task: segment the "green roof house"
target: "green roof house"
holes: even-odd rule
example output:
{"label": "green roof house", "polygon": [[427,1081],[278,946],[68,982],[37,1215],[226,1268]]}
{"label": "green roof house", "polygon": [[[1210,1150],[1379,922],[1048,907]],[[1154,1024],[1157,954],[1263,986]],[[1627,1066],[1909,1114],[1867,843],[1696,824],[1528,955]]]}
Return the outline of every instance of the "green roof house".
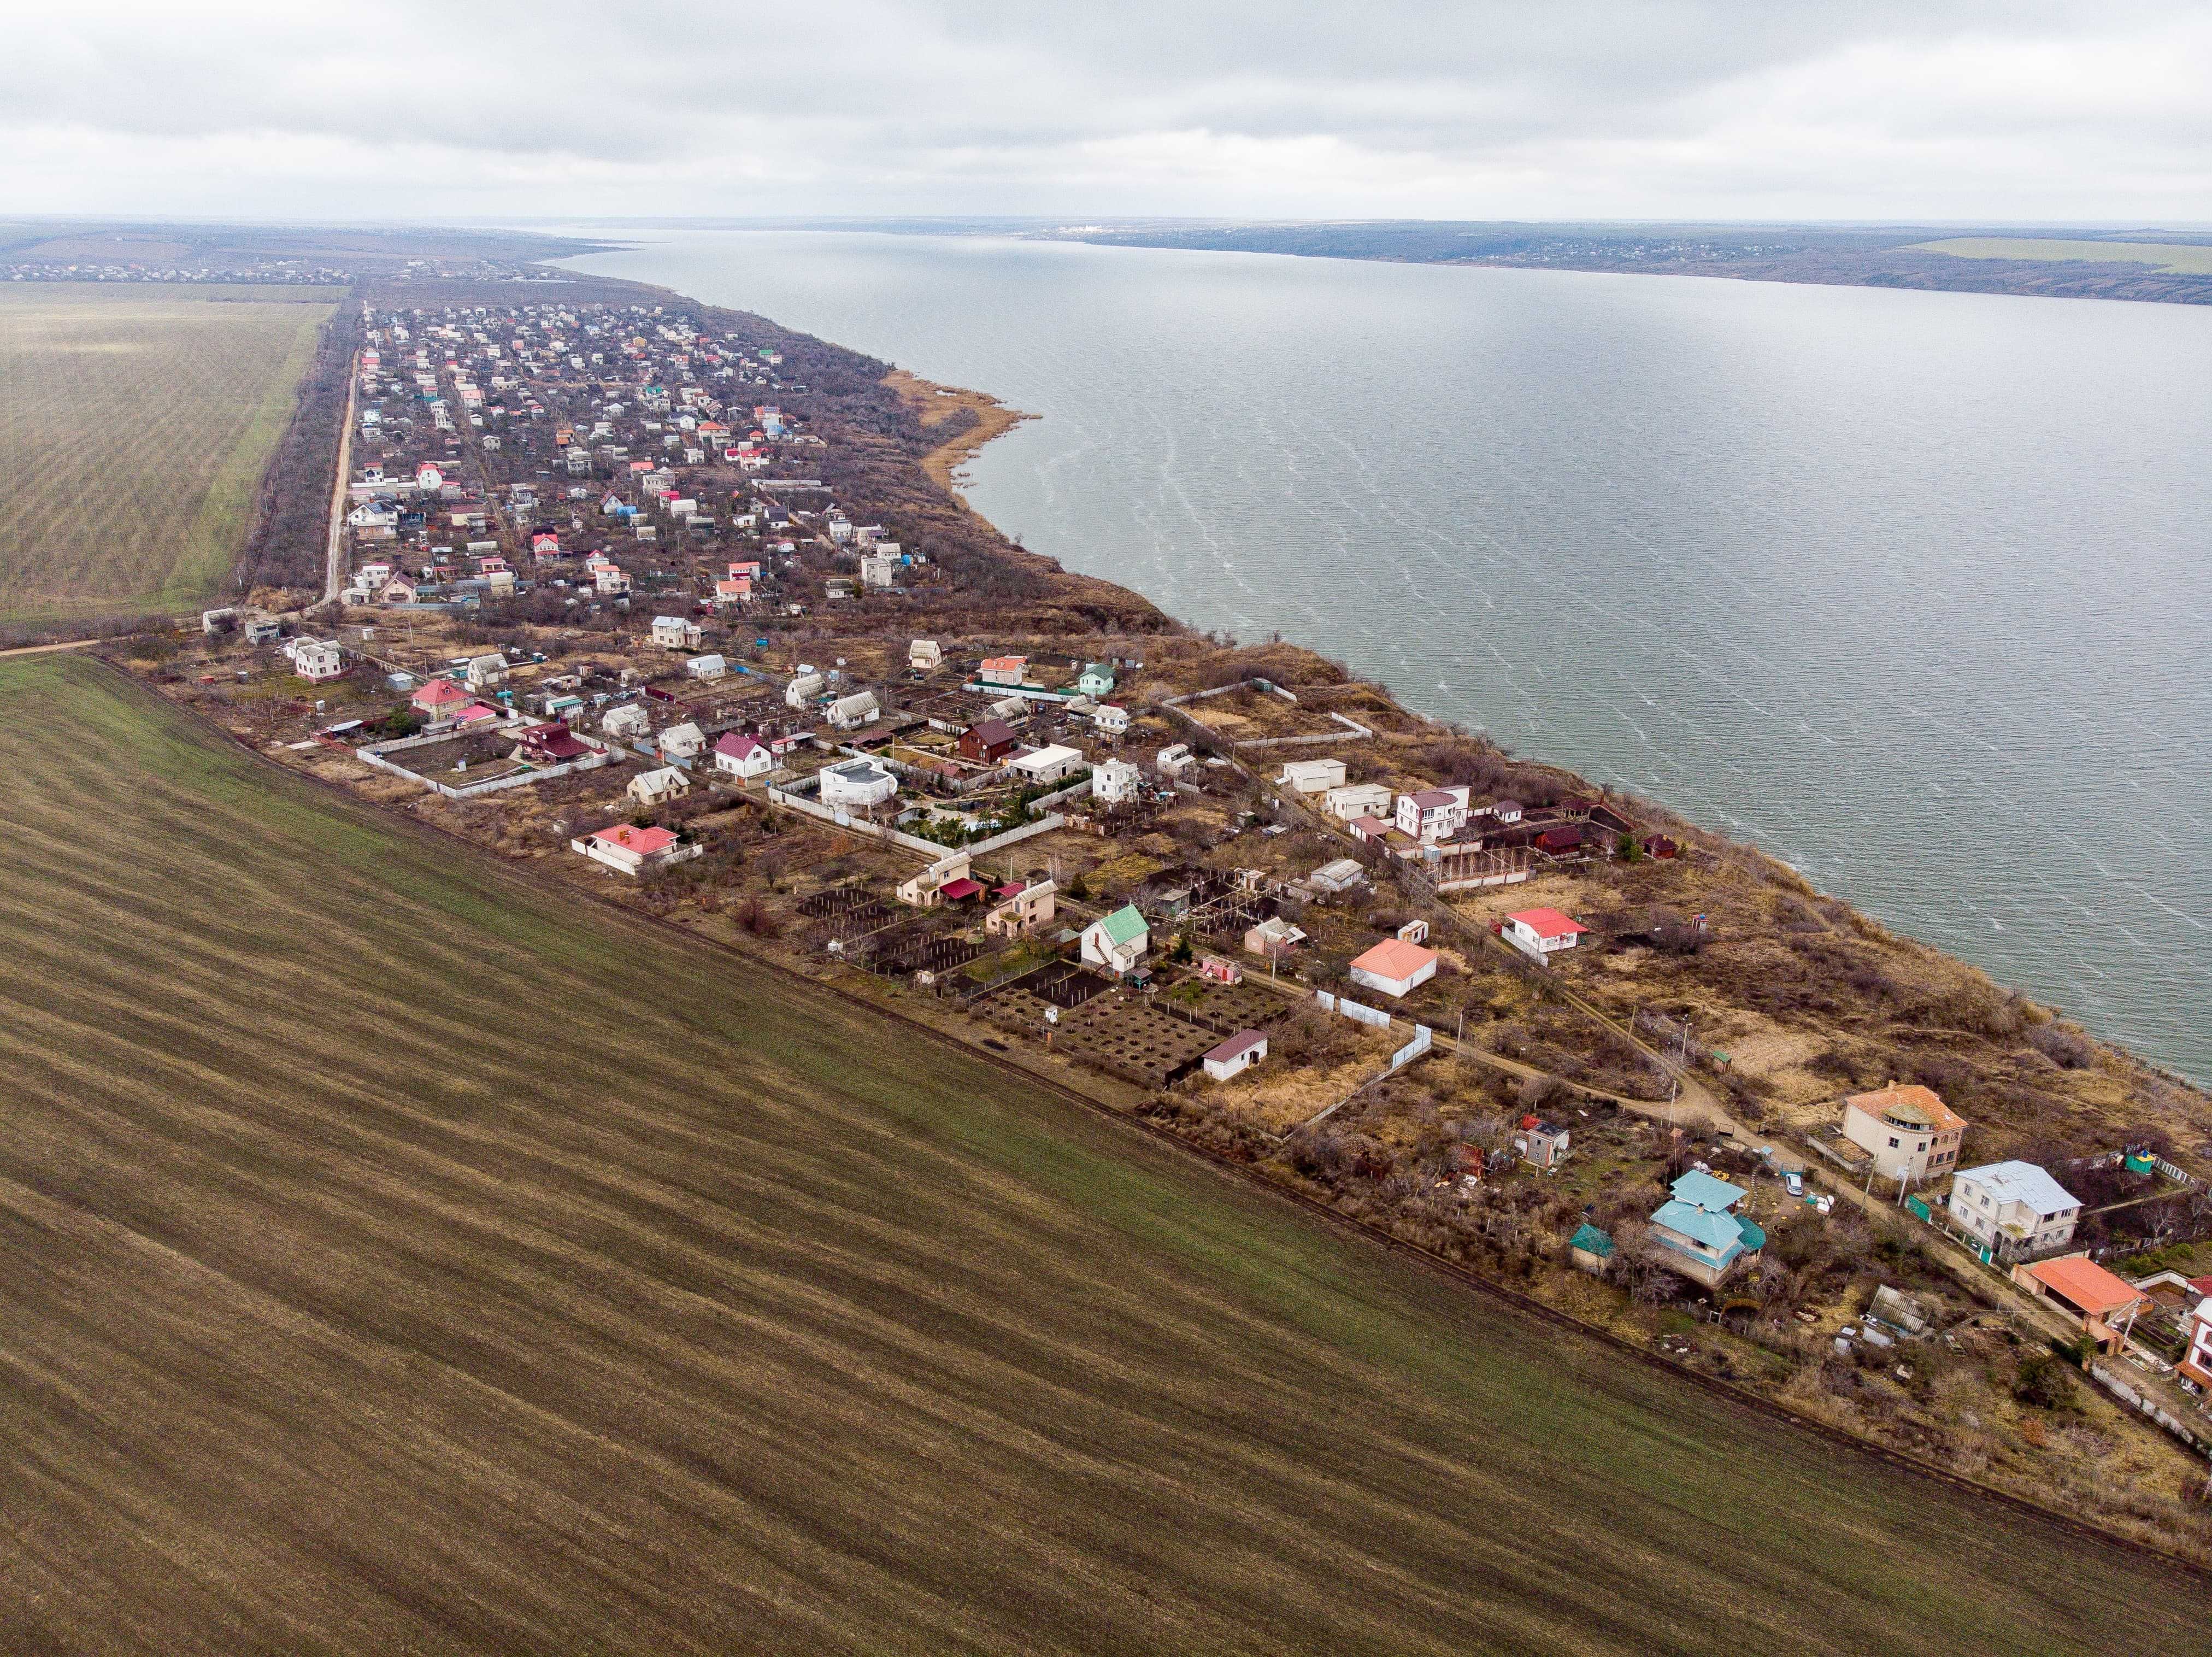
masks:
{"label": "green roof house", "polygon": [[1077,682],[1077,688],[1081,694],[1096,698],[1109,695],[1115,690],[1115,677],[1111,668],[1104,664],[1091,663],[1084,668]]}
{"label": "green roof house", "polygon": [[1671,1252],[1669,1268],[1710,1288],[1716,1286],[1740,1265],[1756,1258],[1766,1241],[1762,1229],[1730,1212],[1747,1194],[1742,1189],[1710,1174],[1694,1170],[1674,1181],[1671,1197],[1650,1216],[1654,1239]]}
{"label": "green roof house", "polygon": [[1133,906],[1125,905],[1086,927],[1081,935],[1081,958],[1086,963],[1103,966],[1120,977],[1135,970],[1149,949],[1149,926],[1141,913]]}
{"label": "green roof house", "polygon": [[1586,1222],[1580,1227],[1570,1240],[1571,1263],[1579,1269],[1601,1276],[1607,1270],[1617,1247],[1610,1235],[1601,1228]]}

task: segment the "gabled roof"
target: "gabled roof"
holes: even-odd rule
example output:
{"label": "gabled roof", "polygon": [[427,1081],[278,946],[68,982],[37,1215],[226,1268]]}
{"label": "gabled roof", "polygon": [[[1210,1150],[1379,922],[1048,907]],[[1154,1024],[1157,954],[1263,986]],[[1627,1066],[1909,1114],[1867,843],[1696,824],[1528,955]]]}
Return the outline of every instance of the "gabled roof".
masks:
{"label": "gabled roof", "polygon": [[753,736],[732,733],[720,737],[714,745],[714,752],[743,759],[756,752],[769,752],[766,746]]}
{"label": "gabled roof", "polygon": [[1591,929],[1555,908],[1541,907],[1510,914],[1509,919],[1534,931],[1538,935],[1547,938],[1583,935]]}
{"label": "gabled roof", "polygon": [[1204,1060],[1219,1063],[1224,1063],[1240,1057],[1248,1051],[1264,1044],[1267,1039],[1265,1033],[1256,1029],[1248,1029],[1238,1033],[1225,1039],[1203,1055]]}
{"label": "gabled roof", "polygon": [[2010,1161],[1956,1172],[1955,1179],[1976,1182],[1999,1201],[2017,1201],[2026,1203],[2040,1216],[2081,1206],[2079,1199],[2069,1192],[2044,1168],[2024,1161]]}
{"label": "gabled roof", "polygon": [[1141,914],[1133,905],[1125,906],[1109,914],[1096,924],[1102,929],[1109,942],[1115,946],[1124,945],[1147,935],[1150,927]]}

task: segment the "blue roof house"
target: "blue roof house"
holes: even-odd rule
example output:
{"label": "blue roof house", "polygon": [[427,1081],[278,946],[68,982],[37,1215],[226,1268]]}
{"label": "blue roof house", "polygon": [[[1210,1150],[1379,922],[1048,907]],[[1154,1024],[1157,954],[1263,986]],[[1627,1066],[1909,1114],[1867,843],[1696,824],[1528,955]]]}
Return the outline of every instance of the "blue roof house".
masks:
{"label": "blue roof house", "polygon": [[1735,1270],[1757,1258],[1765,1242],[1765,1234],[1758,1226],[1730,1211],[1747,1194],[1741,1188],[1710,1174],[1693,1171],[1674,1182],[1671,1197],[1650,1216],[1653,1239],[1669,1252],[1668,1268],[1710,1288],[1717,1286]]}

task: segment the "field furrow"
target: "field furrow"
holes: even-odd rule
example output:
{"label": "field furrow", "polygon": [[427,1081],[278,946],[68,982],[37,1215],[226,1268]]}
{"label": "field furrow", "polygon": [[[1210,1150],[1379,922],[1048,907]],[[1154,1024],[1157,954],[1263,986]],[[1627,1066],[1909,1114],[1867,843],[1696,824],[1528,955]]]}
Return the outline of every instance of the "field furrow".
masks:
{"label": "field furrow", "polygon": [[49,656],[0,667],[0,1648],[84,1652],[954,1651],[1698,1652],[1723,1639],[1773,1651],[2106,1650],[2114,1603],[2145,1649],[2205,1649],[2192,1578],[2121,1547],[1860,1455],[1474,1295],[963,1054],[728,956],[599,911],[226,748],[95,662]]}

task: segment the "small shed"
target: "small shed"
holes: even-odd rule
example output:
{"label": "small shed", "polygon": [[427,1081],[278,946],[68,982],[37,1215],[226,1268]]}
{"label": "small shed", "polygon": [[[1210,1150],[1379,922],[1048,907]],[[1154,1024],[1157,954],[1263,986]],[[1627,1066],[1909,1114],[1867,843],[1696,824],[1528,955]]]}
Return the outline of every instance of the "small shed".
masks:
{"label": "small shed", "polygon": [[1267,1053],[1267,1039],[1264,1032],[1255,1029],[1247,1029],[1230,1037],[1205,1053],[1201,1063],[1207,1077],[1218,1081],[1226,1081],[1263,1060]]}

